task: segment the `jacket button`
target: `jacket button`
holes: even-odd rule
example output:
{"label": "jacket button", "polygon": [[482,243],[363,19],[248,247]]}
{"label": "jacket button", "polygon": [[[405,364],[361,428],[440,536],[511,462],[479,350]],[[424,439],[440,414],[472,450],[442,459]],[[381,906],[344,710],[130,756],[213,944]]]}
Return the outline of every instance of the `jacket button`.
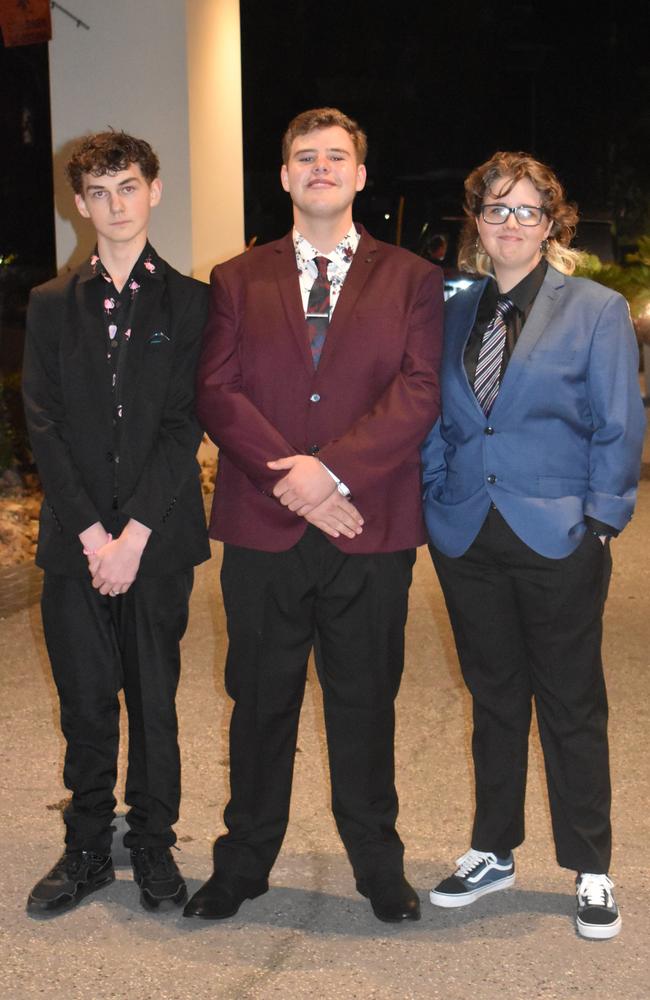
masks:
{"label": "jacket button", "polygon": [[113,452],[111,451],[107,451],[105,456],[107,461],[109,462],[113,462],[114,458]]}
{"label": "jacket button", "polygon": [[492,474],[491,474],[487,476],[487,482],[491,484],[494,484],[497,480],[497,479],[496,475]]}
{"label": "jacket button", "polygon": [[317,444],[313,444],[309,446],[308,450],[310,455],[315,455],[319,452],[320,448]]}
{"label": "jacket button", "polygon": [[494,428],[490,426],[489,426],[485,428],[484,433],[486,435],[490,436],[494,434]]}
{"label": "jacket button", "polygon": [[319,402],[321,398],[319,394],[315,393],[310,396],[310,401],[313,403],[317,403]]}

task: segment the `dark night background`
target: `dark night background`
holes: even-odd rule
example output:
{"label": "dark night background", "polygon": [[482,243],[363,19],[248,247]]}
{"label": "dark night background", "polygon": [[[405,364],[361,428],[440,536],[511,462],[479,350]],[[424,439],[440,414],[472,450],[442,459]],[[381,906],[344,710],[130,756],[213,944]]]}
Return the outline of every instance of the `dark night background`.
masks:
{"label": "dark night background", "polygon": [[[336,3],[241,0],[246,218],[246,237],[264,241],[282,235],[290,226],[290,202],[279,186],[280,138],[289,120],[298,112],[313,106],[336,105],[360,122],[369,135],[369,185],[357,202],[355,216],[381,238],[394,240],[397,199],[405,197],[403,244],[414,247],[422,223],[460,213],[463,176],[498,148],[526,149],[553,165],[585,215],[612,220],[621,251],[650,228],[650,74],[647,55],[650,21],[648,0],[598,9],[592,3],[520,2],[442,2],[406,0],[387,6],[361,0]],[[11,370],[20,364],[25,303],[29,287],[55,273],[47,46],[0,47],[0,256],[6,259],[0,266],[0,367]],[[146,135],[146,112],[143,108],[142,132]],[[16,259],[7,266],[7,253]]]}
{"label": "dark night background", "polygon": [[[585,214],[612,218],[623,242],[650,229],[650,74],[648,62],[650,6],[646,1],[599,7],[589,2],[441,2],[404,0],[385,6],[369,2],[328,3],[241,0],[246,204],[246,235],[268,239],[284,233],[290,222],[289,207],[277,180],[280,135],[293,115],[306,108],[334,104],[359,121],[368,133],[370,189],[360,198],[355,215],[372,226],[375,235],[390,238],[390,223],[382,233],[383,209],[400,194],[406,194],[407,237],[427,212],[459,213],[464,175],[498,149],[524,149],[551,163]],[[435,171],[435,179],[429,185],[399,179]]]}

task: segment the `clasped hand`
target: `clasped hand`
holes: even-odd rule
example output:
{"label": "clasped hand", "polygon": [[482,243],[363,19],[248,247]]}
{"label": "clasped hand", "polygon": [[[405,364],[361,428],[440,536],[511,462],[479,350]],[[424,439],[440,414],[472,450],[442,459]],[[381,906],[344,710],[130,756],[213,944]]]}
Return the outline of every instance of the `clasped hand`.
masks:
{"label": "clasped hand", "polygon": [[269,468],[276,470],[288,470],[286,475],[276,483],[273,492],[284,506],[334,538],[342,534],[352,539],[362,532],[363,517],[352,503],[338,493],[335,481],[319,460],[311,456],[295,455],[268,462]]}
{"label": "clasped hand", "polygon": [[136,521],[131,519],[117,539],[108,534],[100,523],[92,526],[79,536],[86,554],[93,587],[103,595],[117,596],[126,593],[136,578],[139,568],[142,555],[150,534],[150,529]]}

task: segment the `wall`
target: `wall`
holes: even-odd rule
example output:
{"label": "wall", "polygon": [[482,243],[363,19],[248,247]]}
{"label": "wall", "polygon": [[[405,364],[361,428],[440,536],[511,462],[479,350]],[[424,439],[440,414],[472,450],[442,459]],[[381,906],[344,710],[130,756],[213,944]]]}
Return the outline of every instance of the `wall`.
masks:
{"label": "wall", "polygon": [[192,187],[192,251],[196,277],[207,278],[213,264],[227,259],[244,250],[243,171],[239,0],[187,0],[188,75],[190,118],[190,164]]}
{"label": "wall", "polygon": [[162,204],[153,213],[151,240],[162,255],[183,272],[206,277],[212,264],[243,250],[243,198],[239,32],[239,6],[237,0],[71,0],[66,6],[91,26],[87,32],[55,7],[52,12],[53,30],[50,57],[57,261],[59,270],[76,265],[89,253],[94,236],[78,215],[63,170],[71,145],[83,134],[114,126],[147,139],[159,154],[164,188]]}

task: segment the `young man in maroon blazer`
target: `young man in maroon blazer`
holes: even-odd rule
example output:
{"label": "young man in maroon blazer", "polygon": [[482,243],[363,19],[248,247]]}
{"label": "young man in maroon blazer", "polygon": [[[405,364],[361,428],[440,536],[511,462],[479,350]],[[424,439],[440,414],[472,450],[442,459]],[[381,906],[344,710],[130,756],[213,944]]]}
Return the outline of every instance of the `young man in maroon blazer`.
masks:
{"label": "young man in maroon blazer", "polygon": [[229,637],[225,686],[234,703],[230,732],[231,798],[223,815],[228,831],[214,845],[214,874],[186,905],[185,915],[219,919],[235,914],[244,900],[263,894],[286,830],[298,724],[310,649],[316,644],[316,664],[323,693],[335,820],[353,867],[358,892],[369,898],[376,917],[390,922],[420,918],[419,899],[404,877],[402,844],[395,828],[398,804],[394,781],[394,704],[403,668],[404,629],[415,548],[426,540],[421,514],[419,445],[439,412],[438,372],[442,337],[442,282],[440,270],[398,247],[378,242],[352,220],[352,203],[365,183],[366,137],[357,124],[336,109],[324,108],[297,115],[284,136],[281,181],[293,202],[294,228],[284,239],[265,245],[215,268],[211,280],[211,310],[199,369],[197,405],[198,418],[221,450],[210,533],[225,543],[221,578]]}

